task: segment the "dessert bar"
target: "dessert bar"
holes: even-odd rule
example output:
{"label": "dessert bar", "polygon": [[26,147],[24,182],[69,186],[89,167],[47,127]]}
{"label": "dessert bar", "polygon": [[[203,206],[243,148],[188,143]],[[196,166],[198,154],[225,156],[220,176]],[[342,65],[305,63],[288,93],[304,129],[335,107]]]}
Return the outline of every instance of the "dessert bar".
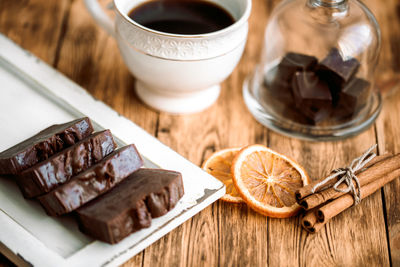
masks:
{"label": "dessert bar", "polygon": [[39,163],[17,175],[16,179],[21,191],[26,198],[29,198],[44,194],[50,191],[59,185],[65,183],[72,177],[87,169],[115,150],[116,146],[111,133],[108,129],[104,131],[98,132],[52,156],[48,159]]}
{"label": "dessert bar", "polygon": [[81,230],[95,238],[112,244],[120,241],[131,233],[151,225],[151,218],[162,216],[175,206],[184,193],[182,178],[181,174],[177,172],[158,169],[139,169],[110,191],[80,208],[77,212]]}
{"label": "dessert bar", "polygon": [[134,145],[129,145],[115,151],[87,170],[70,179],[68,182],[58,187],[46,194],[38,198],[41,204],[49,215],[61,215],[72,211],[109,190],[143,165],[143,161]]}
{"label": "dessert bar", "polygon": [[0,174],[13,174],[15,175],[41,161],[46,159],[65,148],[70,146],[87,137],[93,132],[93,127],[88,117],[61,124],[51,126],[28,139],[0,153]]}

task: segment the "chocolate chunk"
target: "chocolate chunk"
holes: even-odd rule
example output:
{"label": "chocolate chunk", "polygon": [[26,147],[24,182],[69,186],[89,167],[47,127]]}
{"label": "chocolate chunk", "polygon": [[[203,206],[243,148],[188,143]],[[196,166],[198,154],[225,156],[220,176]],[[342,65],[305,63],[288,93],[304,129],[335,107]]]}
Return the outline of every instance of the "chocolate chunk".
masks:
{"label": "chocolate chunk", "polygon": [[115,151],[93,166],[85,171],[72,178],[66,183],[58,187],[46,194],[38,198],[41,204],[49,215],[61,215],[72,211],[100,195],[108,191],[124,179],[143,165],[143,161],[134,145],[129,145]]}
{"label": "chocolate chunk", "polygon": [[28,198],[34,197],[46,193],[50,191],[59,185],[68,181],[70,178],[87,169],[99,161],[112,152],[113,152],[116,146],[110,131],[106,130],[107,131],[98,132],[77,143],[74,145],[65,149],[46,160],[39,163],[17,175],[17,182],[24,196]]}
{"label": "chocolate chunk", "polygon": [[266,73],[264,83],[268,91],[273,97],[286,102],[290,105],[293,103],[293,98],[292,91],[291,87],[292,79],[296,71],[300,71],[311,70],[317,65],[317,58],[307,55],[290,52],[291,53],[286,54],[278,65],[272,68]]}
{"label": "chocolate chunk", "polygon": [[369,92],[370,83],[366,80],[357,78],[353,78],[350,82],[345,85],[340,94],[338,104],[333,115],[337,117],[342,118],[351,116],[356,113],[367,103]]}
{"label": "chocolate chunk", "polygon": [[291,82],[282,78],[279,71],[279,66],[275,66],[275,67],[271,69],[266,73],[264,81],[264,84],[268,94],[262,97],[268,97],[268,98],[272,97],[282,101],[290,103],[293,102],[293,98],[291,86]]}
{"label": "chocolate chunk", "polygon": [[77,210],[78,218],[81,230],[86,233],[97,239],[113,244],[118,242],[130,234],[136,231],[150,226],[151,222],[151,217],[155,218],[163,215],[173,208],[184,193],[183,184],[181,174],[177,172],[158,169],[139,169],[106,194],[94,200]]}
{"label": "chocolate chunk", "polygon": [[354,58],[343,58],[338,49],[332,48],[329,53],[320,63],[318,67],[318,74],[320,78],[326,81],[330,87],[331,92],[335,103],[336,103],[339,94],[344,84],[348,82],[357,72],[359,68],[360,64],[358,60]]}
{"label": "chocolate chunk", "polygon": [[89,118],[82,118],[64,124],[54,125],[49,127],[28,139],[0,153],[0,174],[13,174],[15,175],[41,161],[45,160],[54,154],[65,148],[70,146],[87,137],[93,132],[93,128]]}
{"label": "chocolate chunk", "polygon": [[319,79],[317,75],[313,72],[296,72],[292,84],[293,93],[296,105],[299,111],[316,123],[324,119],[329,116],[332,110],[332,99],[328,85],[323,81]]}
{"label": "chocolate chunk", "polygon": [[334,74],[344,82],[348,82],[355,74],[358,70],[360,64],[357,59],[353,58],[343,58],[338,49],[332,48],[326,58],[325,58],[320,62],[319,67],[324,70],[329,71]]}
{"label": "chocolate chunk", "polygon": [[284,56],[282,60],[278,66],[278,73],[277,77],[281,80],[287,81],[290,85],[293,75],[294,76],[295,72],[300,71],[313,70],[316,65],[318,61],[316,57],[297,53],[289,52]]}

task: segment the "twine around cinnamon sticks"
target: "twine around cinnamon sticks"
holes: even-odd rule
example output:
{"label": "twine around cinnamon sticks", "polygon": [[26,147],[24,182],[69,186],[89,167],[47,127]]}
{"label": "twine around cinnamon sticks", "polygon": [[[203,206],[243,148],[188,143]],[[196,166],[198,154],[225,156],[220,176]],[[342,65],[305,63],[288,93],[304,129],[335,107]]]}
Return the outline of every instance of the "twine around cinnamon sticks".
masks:
{"label": "twine around cinnamon sticks", "polygon": [[[350,174],[343,171],[344,170],[349,171],[349,169],[338,169],[343,173],[333,178],[331,177],[324,178],[314,182],[298,190],[295,194],[297,202],[307,211],[301,221],[302,226],[311,233],[314,233],[321,229],[329,220],[343,211],[355,204],[356,196],[359,196],[361,200],[374,193],[388,183],[400,176],[400,154],[393,155],[387,154],[375,157],[371,151],[375,146],[368,150],[366,154],[356,160],[362,161],[368,159],[362,167]],[[336,184],[342,179],[343,174],[348,175],[354,175],[344,183]],[[356,191],[351,194],[350,189],[351,185]],[[355,164],[351,164],[350,169],[352,172],[351,168]],[[356,183],[355,179],[359,180]]]}

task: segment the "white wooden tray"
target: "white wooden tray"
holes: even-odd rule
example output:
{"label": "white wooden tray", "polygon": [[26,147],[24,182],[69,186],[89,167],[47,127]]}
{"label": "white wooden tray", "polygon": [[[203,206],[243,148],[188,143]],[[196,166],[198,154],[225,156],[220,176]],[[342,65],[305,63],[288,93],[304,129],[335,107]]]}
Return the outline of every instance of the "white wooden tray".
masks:
{"label": "white wooden tray", "polygon": [[31,136],[40,130],[55,123],[61,123],[85,116],[90,117],[96,129],[110,129],[120,145],[134,143],[144,158],[148,167],[158,166],[162,168],[179,171],[183,176],[185,194],[174,209],[165,215],[152,221],[151,227],[134,233],[116,245],[111,245],[94,240],[78,231],[77,225],[71,216],[56,218],[48,217],[37,202],[24,199],[11,177],[0,177],[0,251],[19,265],[48,266],[115,266],[121,264],[175,228],[222,196],[226,192],[223,184],[157,140],[142,129],[101,102],[94,99],[84,90],[61,74],[28,52],[22,49],[0,33],[0,152]]}

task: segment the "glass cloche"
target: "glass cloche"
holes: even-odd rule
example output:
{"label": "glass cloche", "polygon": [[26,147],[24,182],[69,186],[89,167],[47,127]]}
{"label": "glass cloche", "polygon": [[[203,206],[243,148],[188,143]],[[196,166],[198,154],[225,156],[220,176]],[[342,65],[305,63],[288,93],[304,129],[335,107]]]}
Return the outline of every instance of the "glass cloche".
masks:
{"label": "glass cloche", "polygon": [[260,63],[244,84],[243,93],[246,104],[253,115],[259,122],[272,129],[287,135],[312,140],[330,140],[354,135],[370,126],[379,114],[382,102],[380,93],[374,86],[374,71],[377,64],[380,48],[380,32],[379,27],[373,15],[364,4],[356,0],[287,0],[281,2],[272,13],[265,32],[264,45]]}

